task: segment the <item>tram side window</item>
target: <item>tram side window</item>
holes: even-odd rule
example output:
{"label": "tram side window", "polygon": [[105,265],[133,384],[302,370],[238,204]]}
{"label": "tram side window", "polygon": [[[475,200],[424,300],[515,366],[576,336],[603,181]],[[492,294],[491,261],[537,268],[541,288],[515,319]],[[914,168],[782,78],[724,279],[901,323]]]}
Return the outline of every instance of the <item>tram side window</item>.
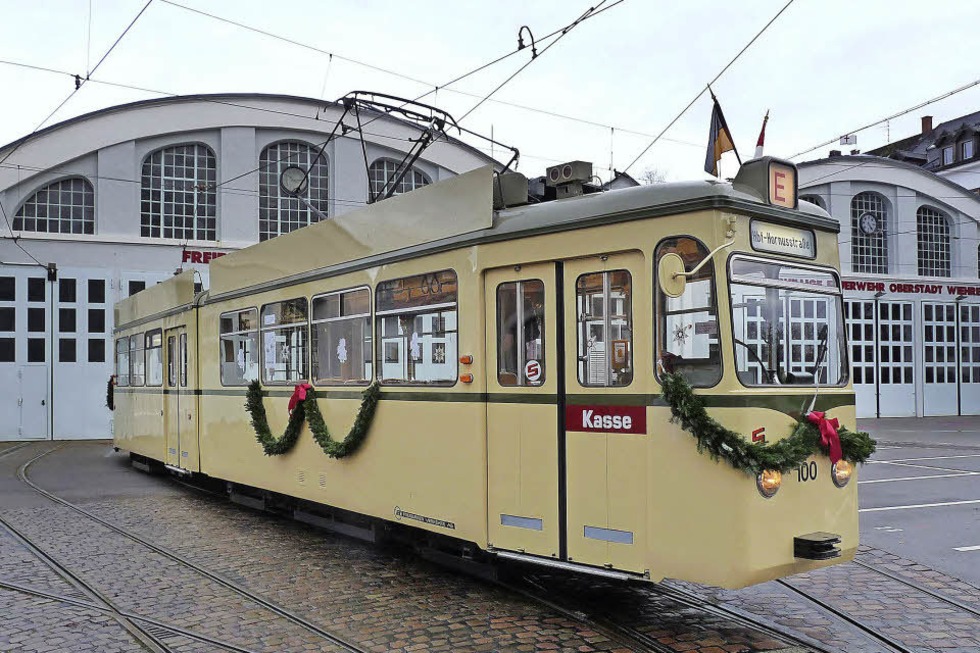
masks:
{"label": "tram side window", "polygon": [[582,386],[629,386],[633,378],[631,275],[627,270],[599,272],[579,276],[576,285],[578,380]]}
{"label": "tram side window", "polygon": [[130,385],[135,386],[144,386],[145,359],[144,354],[144,336],[141,332],[130,337],[129,361],[130,365]]}
{"label": "tram side window", "polygon": [[379,283],[376,290],[376,319],[378,368],[380,382],[431,385],[453,385],[457,378],[457,277],[453,270],[443,271],[403,278]]}
{"label": "tram side window", "polygon": [[370,288],[362,288],[332,293],[312,298],[312,323],[311,340],[313,367],[311,372],[317,384],[366,384],[373,376],[373,350],[370,309]]}
{"label": "tram side window", "polygon": [[[710,263],[703,266],[694,276],[688,277],[684,293],[678,298],[667,297],[657,286],[659,323],[658,329],[659,355],[665,369],[682,374],[693,387],[711,387],[719,382],[722,372],[714,272],[714,267]],[[656,251],[654,270],[665,253],[676,253],[681,257],[688,272],[695,268],[709,253],[705,246],[694,238],[680,237],[662,241]]]}
{"label": "tram side window", "polygon": [[116,340],[116,384],[119,386],[128,386],[130,383],[129,370],[129,338],[124,337]]}
{"label": "tram side window", "polygon": [[263,355],[262,379],[264,383],[275,384],[295,383],[307,379],[308,339],[308,303],[305,297],[264,305],[261,311],[262,322],[261,326]]}
{"label": "tram side window", "polygon": [[[220,346],[221,350],[220,377],[222,385],[245,385],[258,378],[259,361],[258,346],[258,311],[254,308],[226,313],[220,315]],[[174,383],[176,383],[176,373],[174,373]]]}
{"label": "tram side window", "polygon": [[544,286],[541,280],[528,280],[500,284],[497,289],[497,374],[499,384],[503,386],[539,386],[545,381],[544,334]]}
{"label": "tram side window", "polygon": [[163,364],[162,333],[159,329],[145,333],[146,386],[161,386],[163,382]]}

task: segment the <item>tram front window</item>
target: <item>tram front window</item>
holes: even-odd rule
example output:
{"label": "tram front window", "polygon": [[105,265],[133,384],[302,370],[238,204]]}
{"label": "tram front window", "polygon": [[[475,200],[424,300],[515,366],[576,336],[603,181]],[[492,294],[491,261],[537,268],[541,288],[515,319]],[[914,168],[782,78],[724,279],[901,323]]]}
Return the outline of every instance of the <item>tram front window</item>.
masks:
{"label": "tram front window", "polygon": [[841,385],[846,379],[847,363],[843,329],[841,292],[837,275],[829,270],[792,265],[743,257],[734,257],[730,269],[732,315],[737,376],[744,385],[755,386],[779,385],[832,386]]}

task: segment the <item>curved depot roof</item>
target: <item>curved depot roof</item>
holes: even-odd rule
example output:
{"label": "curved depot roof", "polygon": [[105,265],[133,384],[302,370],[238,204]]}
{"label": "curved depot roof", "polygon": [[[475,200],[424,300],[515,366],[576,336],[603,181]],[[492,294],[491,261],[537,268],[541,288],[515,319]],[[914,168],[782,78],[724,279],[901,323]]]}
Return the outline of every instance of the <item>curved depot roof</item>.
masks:
{"label": "curved depot roof", "polygon": [[[181,132],[239,126],[280,128],[329,133],[343,110],[342,103],[289,95],[254,93],[224,93],[176,96],[138,101],[97,110],[68,119],[27,135],[0,147],[0,156],[15,147],[17,156],[10,161],[26,166],[49,168],[96,150],[127,141]],[[404,142],[406,135],[416,136],[419,128],[412,123],[378,111],[369,131],[374,140]],[[448,135],[437,144],[485,163],[496,163],[493,159],[476,148]]]}
{"label": "curved depot roof", "polygon": [[922,167],[898,160],[872,155],[848,155],[831,157],[797,164],[799,172],[799,186],[801,194],[807,189],[840,181],[857,181],[878,183],[909,188],[956,208],[976,220],[980,220],[980,196],[952,181]]}

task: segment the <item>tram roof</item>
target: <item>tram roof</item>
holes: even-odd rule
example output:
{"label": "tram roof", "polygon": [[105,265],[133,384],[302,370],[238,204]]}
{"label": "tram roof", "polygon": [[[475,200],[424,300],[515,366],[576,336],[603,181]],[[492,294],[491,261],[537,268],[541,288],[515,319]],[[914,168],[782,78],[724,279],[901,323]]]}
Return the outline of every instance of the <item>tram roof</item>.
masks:
{"label": "tram roof", "polygon": [[797,212],[769,205],[745,186],[733,187],[732,183],[711,180],[657,184],[604,192],[493,211],[493,170],[488,166],[297,230],[214,260],[210,267],[210,298],[228,298],[280,286],[466,246],[627,221],[713,209],[747,213],[781,222],[839,232],[839,224],[820,207],[801,201]]}

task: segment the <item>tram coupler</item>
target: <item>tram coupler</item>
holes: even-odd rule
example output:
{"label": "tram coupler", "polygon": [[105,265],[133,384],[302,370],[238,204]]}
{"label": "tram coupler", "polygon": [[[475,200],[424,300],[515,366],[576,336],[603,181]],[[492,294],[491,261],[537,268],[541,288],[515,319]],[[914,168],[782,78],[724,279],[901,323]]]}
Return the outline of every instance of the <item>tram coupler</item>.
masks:
{"label": "tram coupler", "polygon": [[811,560],[827,560],[841,556],[841,549],[837,546],[841,541],[840,535],[824,532],[816,532],[794,537],[794,557]]}

